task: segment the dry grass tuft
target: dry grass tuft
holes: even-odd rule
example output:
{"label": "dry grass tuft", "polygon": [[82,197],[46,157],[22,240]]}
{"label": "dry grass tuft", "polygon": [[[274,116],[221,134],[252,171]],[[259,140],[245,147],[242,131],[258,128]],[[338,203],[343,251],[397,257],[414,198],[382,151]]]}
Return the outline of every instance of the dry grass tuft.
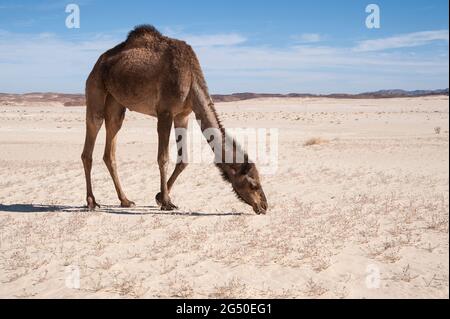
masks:
{"label": "dry grass tuft", "polygon": [[307,140],[304,144],[305,147],[307,147],[316,145],[320,145],[329,143],[329,141],[325,139],[321,138],[314,137],[316,138],[311,138]]}
{"label": "dry grass tuft", "polygon": [[409,266],[409,264],[402,268],[401,272],[395,273],[392,279],[397,280],[398,282],[398,280],[409,283],[410,282],[420,276],[411,274],[410,264]]}
{"label": "dry grass tuft", "polygon": [[311,278],[306,284],[305,294],[309,297],[319,297],[329,291],[321,285],[322,284],[316,282]]}
{"label": "dry grass tuft", "polygon": [[170,297],[187,299],[188,298],[192,298],[194,291],[194,290],[191,284],[183,278],[177,275],[174,276],[176,277],[171,278],[169,282]]}
{"label": "dry grass tuft", "polygon": [[231,280],[224,285],[220,286],[215,286],[215,291],[212,295],[212,297],[222,299],[245,298],[245,294],[247,290],[247,286],[240,279],[236,278],[232,278]]}
{"label": "dry grass tuft", "polygon": [[439,135],[440,133],[441,135],[441,127],[436,127],[434,128],[435,134]]}
{"label": "dry grass tuft", "polygon": [[146,290],[143,285],[144,279],[137,276],[126,273],[125,274],[115,273],[113,278],[112,291],[122,296],[134,298],[141,298],[145,294]]}

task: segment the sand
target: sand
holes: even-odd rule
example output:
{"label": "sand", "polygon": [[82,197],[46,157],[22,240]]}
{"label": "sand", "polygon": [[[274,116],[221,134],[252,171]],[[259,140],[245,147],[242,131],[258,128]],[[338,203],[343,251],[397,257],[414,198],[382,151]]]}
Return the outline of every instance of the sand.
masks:
{"label": "sand", "polygon": [[102,208],[94,212],[86,212],[84,174],[80,157],[84,140],[84,107],[34,106],[0,106],[0,298],[7,298],[306,298],[449,298],[449,132],[449,101],[447,96],[432,97],[368,100],[322,99],[261,99],[217,104],[218,111],[227,127],[279,128],[278,168],[275,174],[261,176],[270,207],[267,216],[255,216],[250,208],[237,200],[214,166],[206,163],[190,165],[176,183],[171,199],[181,208],[174,213],[162,212],[155,206],[154,197],[159,188],[159,174],[156,162],[156,119],[129,112],[119,137],[118,154],[119,174],[128,197],[137,202],[137,208],[119,209],[113,185],[102,159],[105,132],[102,128],[94,155],[93,182],[95,195]]}

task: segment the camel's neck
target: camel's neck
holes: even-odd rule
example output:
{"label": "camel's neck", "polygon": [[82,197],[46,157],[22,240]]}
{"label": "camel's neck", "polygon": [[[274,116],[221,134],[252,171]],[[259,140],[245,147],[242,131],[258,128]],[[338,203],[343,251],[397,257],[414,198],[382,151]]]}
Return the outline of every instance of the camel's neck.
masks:
{"label": "camel's neck", "polygon": [[[203,132],[211,129],[215,129],[220,132],[222,136],[225,136],[224,128],[222,125],[212,101],[208,101],[208,102],[197,107],[197,110],[193,112],[195,112],[197,120]],[[201,112],[198,112],[200,108]]]}
{"label": "camel's neck", "polygon": [[231,137],[227,135],[224,128],[221,123],[212,101],[204,88],[194,85],[193,90],[193,109],[202,131],[204,135],[215,154],[215,164],[221,171],[224,178],[230,181],[231,171],[238,171],[242,164],[248,161],[248,156]]}
{"label": "camel's neck", "polygon": [[211,134],[217,134],[221,139],[225,139],[225,131],[221,123],[215,108],[212,100],[209,95],[208,90],[201,75],[199,79],[193,83],[191,91],[192,102],[192,106],[194,113],[203,133],[210,143],[210,138],[209,138]]}

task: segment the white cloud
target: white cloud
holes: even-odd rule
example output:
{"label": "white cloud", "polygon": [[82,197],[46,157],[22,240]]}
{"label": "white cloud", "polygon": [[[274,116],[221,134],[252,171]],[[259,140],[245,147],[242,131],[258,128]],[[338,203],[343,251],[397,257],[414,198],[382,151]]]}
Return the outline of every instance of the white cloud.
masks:
{"label": "white cloud", "polygon": [[425,67],[434,68],[437,70],[447,63],[446,58],[441,58],[421,56],[408,56],[397,54],[388,54],[359,52],[355,52],[348,48],[337,48],[322,46],[297,46],[279,49],[270,47],[254,47],[243,46],[239,47],[225,47],[219,48],[201,47],[195,48],[198,54],[202,63],[206,68],[217,69],[251,69],[255,70],[282,69],[294,71],[299,70],[326,68],[340,69],[347,68],[351,68],[356,72],[360,71],[362,74],[363,69],[372,68],[377,69],[372,71],[390,70],[407,71],[405,70],[415,71],[410,67],[417,68]]}
{"label": "white cloud", "polygon": [[241,44],[246,42],[247,38],[240,34],[236,33],[222,33],[212,34],[196,35],[184,33],[179,30],[177,30],[170,28],[165,28],[165,34],[171,37],[186,41],[190,45],[198,47],[226,46],[232,46]]}
{"label": "white cloud", "polygon": [[296,41],[302,43],[316,43],[322,41],[322,37],[320,34],[316,33],[302,33],[304,34],[296,35],[292,36],[291,38]]}
{"label": "white cloud", "polygon": [[427,54],[406,55],[399,53],[387,54],[383,52],[357,52],[351,48],[341,48],[322,46],[304,45],[284,48],[246,46],[232,47],[199,47],[195,48],[205,72],[210,87],[212,92],[223,93],[255,91],[264,92],[278,92],[282,93],[297,92],[323,93],[342,92],[354,93],[382,89],[398,88],[407,89],[427,89],[448,87],[448,56],[438,56]]}
{"label": "white cloud", "polygon": [[[311,92],[315,93],[340,91],[347,92],[356,92],[384,88],[438,88],[448,86],[448,54],[428,54],[424,53],[412,55],[364,50],[356,51],[352,47],[340,48],[313,44],[296,45],[280,48],[260,45],[254,46],[245,43],[246,38],[238,34],[197,35],[174,36],[186,40],[194,46],[206,75],[212,92],[223,93],[248,91],[277,92]],[[50,34],[30,35],[16,34],[0,30],[0,92],[46,91],[83,92],[85,80],[100,54],[122,41],[124,36],[99,34],[83,38],[63,38]]]}
{"label": "white cloud", "polygon": [[197,36],[191,35],[183,36],[180,38],[193,46],[201,47],[222,46],[231,46],[240,44],[246,42],[246,38],[238,34],[217,34],[213,35],[203,35]]}
{"label": "white cloud", "polygon": [[114,46],[120,41],[116,40],[96,37],[88,41],[74,41],[62,39],[52,34],[43,34],[29,35],[0,32],[0,91],[6,92],[43,91],[83,92],[86,78],[101,53]]}
{"label": "white cloud", "polygon": [[383,50],[410,47],[415,47],[425,45],[431,42],[436,41],[449,41],[449,30],[437,30],[431,31],[418,32],[406,34],[390,37],[378,39],[362,41],[355,47],[355,51],[365,52],[372,51],[379,51]]}

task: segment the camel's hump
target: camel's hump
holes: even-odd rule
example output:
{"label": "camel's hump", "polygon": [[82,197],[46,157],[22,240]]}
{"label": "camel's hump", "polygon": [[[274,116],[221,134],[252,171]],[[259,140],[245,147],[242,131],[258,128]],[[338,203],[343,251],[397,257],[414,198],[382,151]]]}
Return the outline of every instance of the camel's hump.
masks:
{"label": "camel's hump", "polygon": [[133,30],[129,32],[127,39],[128,40],[142,36],[147,35],[153,35],[159,37],[163,35],[152,25],[151,25],[145,24],[147,25],[140,25],[136,26]]}

